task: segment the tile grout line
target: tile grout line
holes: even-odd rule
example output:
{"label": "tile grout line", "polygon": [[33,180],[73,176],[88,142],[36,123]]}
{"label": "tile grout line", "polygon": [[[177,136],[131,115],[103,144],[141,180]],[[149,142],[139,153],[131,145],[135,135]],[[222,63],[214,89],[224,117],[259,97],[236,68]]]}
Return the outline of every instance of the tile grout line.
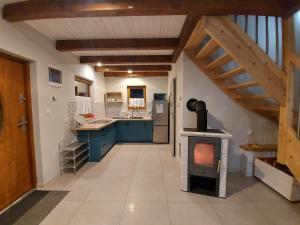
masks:
{"label": "tile grout line", "polygon": [[224,224],[221,219],[213,205],[213,203],[208,200],[208,204],[209,204],[213,211],[213,212],[218,220],[220,224],[220,225],[224,225]]}
{"label": "tile grout line", "polygon": [[[130,183],[128,187],[126,198],[125,203],[124,201],[123,207],[119,220],[118,225],[121,225],[123,217],[125,216],[126,209],[128,202],[128,197],[131,186],[133,181],[134,175],[134,173],[131,177]],[[136,167],[139,155],[140,155],[140,153],[139,151],[136,157],[135,164],[135,168],[136,170]],[[133,171],[135,172],[135,170]]]}
{"label": "tile grout line", "polygon": [[[167,206],[168,210],[169,220],[169,224],[171,225],[172,223],[171,213],[169,203],[167,194],[167,190],[165,182],[165,178],[163,172],[164,171],[162,171],[163,182],[165,193]],[[161,158],[160,152],[159,153],[158,152],[160,161],[161,167],[162,170],[163,170],[162,159]]]}

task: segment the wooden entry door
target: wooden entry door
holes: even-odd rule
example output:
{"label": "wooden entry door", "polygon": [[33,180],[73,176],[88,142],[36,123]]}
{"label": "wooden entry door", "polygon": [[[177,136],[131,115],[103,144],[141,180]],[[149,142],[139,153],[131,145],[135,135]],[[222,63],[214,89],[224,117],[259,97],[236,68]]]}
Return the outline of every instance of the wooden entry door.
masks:
{"label": "wooden entry door", "polygon": [[31,110],[30,97],[29,75],[28,70],[28,64],[16,60],[5,56],[0,55],[0,211],[8,206],[27,192],[34,188],[36,184],[35,166],[32,142]]}

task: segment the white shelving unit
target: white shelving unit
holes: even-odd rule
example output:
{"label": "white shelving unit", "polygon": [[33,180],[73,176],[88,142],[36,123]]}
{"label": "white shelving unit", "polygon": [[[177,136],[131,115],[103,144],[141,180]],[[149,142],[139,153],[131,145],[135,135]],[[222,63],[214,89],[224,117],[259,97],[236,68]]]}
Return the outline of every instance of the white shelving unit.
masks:
{"label": "white shelving unit", "polygon": [[121,92],[107,92],[105,95],[105,99],[107,103],[123,103],[122,94]]}
{"label": "white shelving unit", "polygon": [[117,104],[118,105],[122,105],[123,103],[122,93],[120,92],[106,92],[108,93],[104,94],[105,108],[105,115],[108,116],[107,113],[107,109],[108,105],[113,105]]}
{"label": "white shelving unit", "polygon": [[89,142],[82,142],[76,141],[74,142],[60,142],[59,145],[60,166],[61,175],[66,172],[68,171],[72,171],[75,175],[78,170],[87,162],[89,161],[90,153],[89,154],[90,149]]}

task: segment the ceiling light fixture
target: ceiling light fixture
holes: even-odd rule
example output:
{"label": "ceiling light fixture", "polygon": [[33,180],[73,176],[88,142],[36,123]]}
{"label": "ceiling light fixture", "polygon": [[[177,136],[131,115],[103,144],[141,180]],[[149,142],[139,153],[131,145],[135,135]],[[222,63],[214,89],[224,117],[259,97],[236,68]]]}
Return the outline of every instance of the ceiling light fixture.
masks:
{"label": "ceiling light fixture", "polygon": [[128,8],[129,9],[133,9],[133,5],[129,5]]}
{"label": "ceiling light fixture", "polygon": [[102,65],[101,61],[100,63],[99,61],[97,64],[98,67],[101,67]]}
{"label": "ceiling light fixture", "polygon": [[132,74],[134,72],[130,69],[126,72],[128,72],[128,74]]}

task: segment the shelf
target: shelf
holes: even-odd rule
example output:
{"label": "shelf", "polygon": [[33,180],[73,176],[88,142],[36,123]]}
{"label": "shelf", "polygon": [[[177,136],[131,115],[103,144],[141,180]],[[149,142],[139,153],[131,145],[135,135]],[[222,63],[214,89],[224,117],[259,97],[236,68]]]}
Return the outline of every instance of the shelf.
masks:
{"label": "shelf", "polygon": [[81,142],[77,141],[68,144],[61,142],[60,145],[60,162],[61,174],[72,169],[74,173],[75,174],[79,168],[80,165],[83,165],[83,162],[89,160],[89,151],[90,147],[88,142]]}
{"label": "shelf", "polygon": [[274,144],[275,145],[271,144],[261,144],[263,145],[257,144],[248,144],[246,145],[242,145],[239,147],[246,151],[260,152],[269,151],[277,151],[277,148],[278,146]]}
{"label": "shelf", "polygon": [[74,151],[87,144],[89,143],[86,142],[76,142],[72,143],[66,146],[61,148],[61,152],[66,151]]}
{"label": "shelf", "polygon": [[85,160],[89,158],[89,155],[82,155],[81,158],[80,156],[74,165],[74,160],[72,159],[65,163],[63,163],[63,168],[71,168],[75,169]]}
{"label": "shelf", "polygon": [[122,93],[120,92],[107,92],[105,96],[105,101],[108,103],[123,103]]}
{"label": "shelf", "polygon": [[76,159],[81,155],[89,150],[88,148],[84,148],[82,149],[78,149],[78,152],[75,153],[75,155],[71,152],[67,154],[66,154],[62,157],[65,159],[72,159],[73,161],[74,157]]}

